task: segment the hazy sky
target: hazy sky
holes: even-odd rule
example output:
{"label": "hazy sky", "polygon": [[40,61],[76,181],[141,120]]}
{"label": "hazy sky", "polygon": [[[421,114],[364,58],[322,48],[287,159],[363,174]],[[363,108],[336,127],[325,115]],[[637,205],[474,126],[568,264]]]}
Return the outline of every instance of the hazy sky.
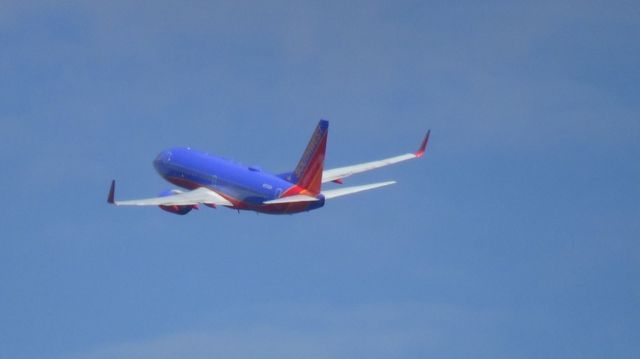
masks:
{"label": "hazy sky", "polygon": [[[76,359],[209,358],[640,358],[640,6],[637,1],[293,1],[246,2],[182,1],[4,1],[0,5],[0,182],[5,198],[0,221],[0,358]],[[321,210],[293,216],[272,216],[204,208],[181,218],[154,208],[113,208],[105,203],[110,179],[119,180],[119,198],[148,197],[172,187],[155,174],[150,162],[162,148],[187,145],[279,173],[293,169],[320,117],[331,122],[326,166],[335,167],[414,151],[428,128],[432,129],[430,148],[423,159],[349,178],[347,186],[396,179],[394,186],[331,201]]]}

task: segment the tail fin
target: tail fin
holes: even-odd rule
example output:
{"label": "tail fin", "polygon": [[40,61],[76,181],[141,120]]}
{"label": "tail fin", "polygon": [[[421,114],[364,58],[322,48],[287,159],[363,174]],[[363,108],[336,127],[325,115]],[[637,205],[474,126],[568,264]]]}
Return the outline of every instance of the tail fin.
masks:
{"label": "tail fin", "polygon": [[320,120],[293,174],[292,181],[299,186],[315,194],[319,194],[321,190],[322,176],[323,171],[329,122],[325,120]]}

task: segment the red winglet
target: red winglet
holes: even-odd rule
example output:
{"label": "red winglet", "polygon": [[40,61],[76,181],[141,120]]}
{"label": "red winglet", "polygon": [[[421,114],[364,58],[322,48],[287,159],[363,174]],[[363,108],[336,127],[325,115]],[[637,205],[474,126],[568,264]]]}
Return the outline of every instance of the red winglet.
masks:
{"label": "red winglet", "polygon": [[112,180],[107,202],[111,204],[115,204],[115,180]]}
{"label": "red winglet", "polygon": [[426,135],[421,145],[421,146],[417,152],[415,152],[416,157],[420,157],[423,156],[426,150],[430,134],[430,130],[428,130]]}

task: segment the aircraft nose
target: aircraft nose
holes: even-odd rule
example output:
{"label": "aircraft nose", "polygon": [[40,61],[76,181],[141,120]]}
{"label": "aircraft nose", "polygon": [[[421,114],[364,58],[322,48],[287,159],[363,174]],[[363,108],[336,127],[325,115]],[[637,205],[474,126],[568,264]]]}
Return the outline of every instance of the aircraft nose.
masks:
{"label": "aircraft nose", "polygon": [[161,169],[169,163],[171,159],[172,154],[170,150],[167,150],[160,152],[156,157],[153,162],[153,164],[157,171],[161,172]]}

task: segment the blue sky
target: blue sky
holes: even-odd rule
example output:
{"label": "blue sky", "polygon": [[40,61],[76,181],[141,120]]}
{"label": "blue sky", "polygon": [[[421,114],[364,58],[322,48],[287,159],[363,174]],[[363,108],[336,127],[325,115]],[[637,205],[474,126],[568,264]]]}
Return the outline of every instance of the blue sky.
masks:
{"label": "blue sky", "polygon": [[[8,2],[0,3],[0,155],[5,173],[0,179],[5,199],[0,224],[0,357],[15,358],[387,358],[638,357],[640,353],[640,91],[640,7],[632,1],[446,2],[417,1],[289,2],[42,1]],[[317,212],[283,217],[205,209],[180,218],[152,208],[111,208],[105,202],[110,179],[117,178],[120,198],[146,197],[171,187],[152,170],[151,161],[162,148],[188,145],[276,172],[292,170],[319,118],[331,121],[327,164],[328,168],[414,151],[427,128],[432,128],[431,146],[423,159],[348,179],[352,185],[395,179],[396,186],[333,201]]]}

